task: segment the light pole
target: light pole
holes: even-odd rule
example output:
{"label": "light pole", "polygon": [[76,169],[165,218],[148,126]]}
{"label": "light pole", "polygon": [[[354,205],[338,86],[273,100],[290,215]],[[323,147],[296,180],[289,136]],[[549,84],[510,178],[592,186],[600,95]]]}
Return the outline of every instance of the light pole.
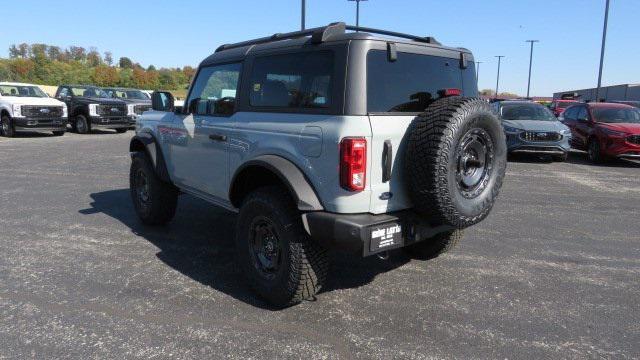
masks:
{"label": "light pole", "polygon": [[532,60],[533,46],[535,42],[539,42],[539,40],[526,40],[526,42],[530,42],[531,47],[530,48],[530,56],[529,71],[528,78],[527,93],[526,97],[529,98],[530,90],[531,74],[532,64]]}
{"label": "light pole", "polygon": [[301,30],[305,30],[305,26],[306,8],[306,2],[305,0],[301,0]]}
{"label": "light pole", "polygon": [[496,83],[495,98],[499,97],[498,96],[499,82],[500,70],[501,58],[505,57],[505,56],[500,55],[494,57],[498,58],[497,78]]}
{"label": "light pole", "polygon": [[476,84],[478,88],[479,80],[479,68],[481,63],[482,63],[481,61],[477,61],[476,64]]}
{"label": "light pole", "polygon": [[361,1],[369,1],[367,0],[347,0],[350,1],[355,1],[356,3],[356,27],[359,27],[359,5]]}
{"label": "light pole", "polygon": [[602,74],[603,66],[603,62],[605,50],[606,36],[608,19],[609,5],[609,0],[606,0],[605,13],[603,30],[601,50],[599,69],[598,82],[596,90],[596,102],[600,102],[600,93]]}

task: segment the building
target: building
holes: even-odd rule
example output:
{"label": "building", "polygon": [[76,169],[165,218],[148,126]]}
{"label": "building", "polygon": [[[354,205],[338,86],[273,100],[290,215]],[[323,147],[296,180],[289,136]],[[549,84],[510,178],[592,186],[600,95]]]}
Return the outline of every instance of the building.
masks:
{"label": "building", "polygon": [[[640,84],[624,84],[620,85],[606,86],[600,88],[600,100],[603,101],[626,100],[640,101]],[[562,95],[578,94],[580,100],[587,101],[596,101],[596,88],[588,88],[590,89],[573,90],[554,93],[553,98],[556,99],[560,99]]]}

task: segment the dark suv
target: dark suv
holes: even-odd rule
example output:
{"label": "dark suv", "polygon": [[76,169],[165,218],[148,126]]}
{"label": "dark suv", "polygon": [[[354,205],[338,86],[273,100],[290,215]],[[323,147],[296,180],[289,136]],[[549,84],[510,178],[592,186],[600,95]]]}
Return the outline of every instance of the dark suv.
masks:
{"label": "dark suv", "polygon": [[82,134],[89,133],[94,129],[113,129],[120,133],[126,132],[130,125],[128,117],[128,110],[127,103],[121,100],[111,98],[101,89],[95,86],[81,85],[62,85],[57,88],[56,98],[66,103],[68,109],[69,121],[74,131]]}

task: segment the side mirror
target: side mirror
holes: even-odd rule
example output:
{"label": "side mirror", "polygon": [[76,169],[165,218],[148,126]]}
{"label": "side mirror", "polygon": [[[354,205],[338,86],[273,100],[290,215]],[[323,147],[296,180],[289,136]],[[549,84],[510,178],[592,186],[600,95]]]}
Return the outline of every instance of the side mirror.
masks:
{"label": "side mirror", "polygon": [[172,94],[168,92],[161,92],[163,91],[157,92],[157,91],[152,93],[151,99],[152,101],[152,109],[156,111],[169,112],[174,112],[174,98]]}

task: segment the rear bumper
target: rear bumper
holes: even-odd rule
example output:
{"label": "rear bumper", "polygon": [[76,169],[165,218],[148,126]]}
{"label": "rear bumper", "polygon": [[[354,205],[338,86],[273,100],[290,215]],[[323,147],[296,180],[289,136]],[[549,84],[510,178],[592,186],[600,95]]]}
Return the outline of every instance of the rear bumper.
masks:
{"label": "rear bumper", "polygon": [[452,226],[431,226],[412,211],[402,211],[394,213],[377,215],[367,214],[338,214],[326,212],[312,212],[303,214],[303,222],[305,229],[311,237],[325,247],[331,249],[350,253],[359,254],[364,257],[389,250],[403,247],[432,237],[439,233],[454,230]]}
{"label": "rear bumper", "polygon": [[16,131],[65,131],[67,126],[67,118],[13,118],[13,126]]}

